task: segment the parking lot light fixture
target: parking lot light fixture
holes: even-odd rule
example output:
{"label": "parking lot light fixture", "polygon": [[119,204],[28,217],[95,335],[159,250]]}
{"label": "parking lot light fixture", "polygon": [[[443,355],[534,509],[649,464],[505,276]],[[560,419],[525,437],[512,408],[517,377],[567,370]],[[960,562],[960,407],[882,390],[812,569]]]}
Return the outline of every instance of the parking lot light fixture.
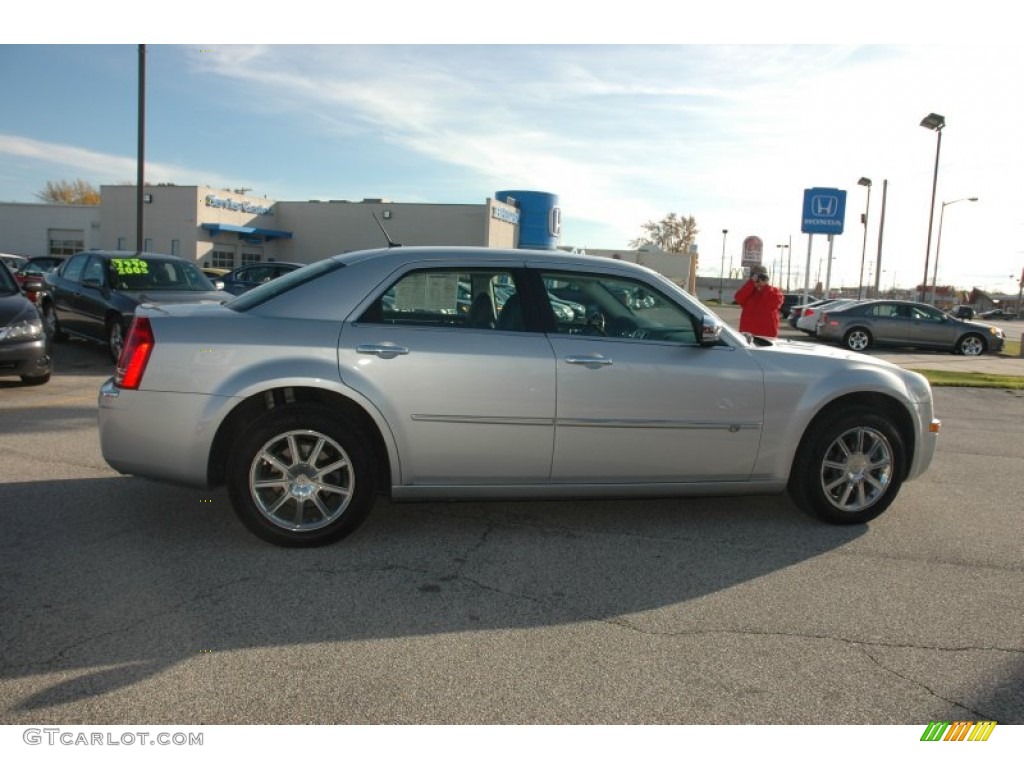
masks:
{"label": "parking lot light fixture", "polygon": [[935,113],[931,113],[921,120],[920,126],[936,132],[937,138],[933,179],[933,184],[929,214],[929,221],[924,272],[919,299],[924,303],[928,280],[928,272],[930,257],[930,245],[932,233],[940,154],[942,130],[945,126],[945,118]]}
{"label": "parking lot light fixture", "polygon": [[940,210],[940,223],[937,234],[936,253],[934,261],[931,291],[931,302],[934,306],[937,296],[937,273],[938,269],[945,206],[964,201],[977,202],[979,198],[975,197],[969,197],[950,201],[942,202]]}

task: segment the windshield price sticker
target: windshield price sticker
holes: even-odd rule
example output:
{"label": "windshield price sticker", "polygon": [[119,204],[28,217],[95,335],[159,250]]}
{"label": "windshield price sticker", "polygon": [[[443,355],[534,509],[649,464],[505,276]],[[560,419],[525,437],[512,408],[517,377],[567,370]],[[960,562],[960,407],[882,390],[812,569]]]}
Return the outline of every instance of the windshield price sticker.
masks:
{"label": "windshield price sticker", "polygon": [[148,274],[148,265],[144,260],[137,258],[116,258],[111,260],[115,270],[120,275]]}

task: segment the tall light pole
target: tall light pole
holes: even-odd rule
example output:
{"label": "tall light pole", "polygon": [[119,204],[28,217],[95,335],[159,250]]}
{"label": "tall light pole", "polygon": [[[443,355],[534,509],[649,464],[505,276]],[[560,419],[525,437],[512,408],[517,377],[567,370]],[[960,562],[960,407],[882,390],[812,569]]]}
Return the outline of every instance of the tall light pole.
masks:
{"label": "tall light pole", "polygon": [[723,306],[723,295],[724,285],[725,263],[726,237],[729,229],[723,229],[722,232],[723,237],[722,246],[721,267],[720,276],[719,299],[719,306]]}
{"label": "tall light pole", "polygon": [[865,211],[862,217],[862,222],[864,227],[864,231],[862,247],[862,256],[858,286],[858,300],[863,299],[863,280],[866,252],[866,243],[868,227],[868,217],[870,206],[870,200],[872,183],[871,179],[862,176],[858,181],[858,185],[867,187],[867,197]]}
{"label": "tall light pole", "polygon": [[931,113],[921,120],[920,125],[936,132],[937,139],[933,180],[933,185],[929,215],[929,223],[923,279],[920,292],[919,300],[924,303],[928,279],[928,271],[930,256],[930,246],[936,197],[942,130],[945,126],[945,118],[935,113]]}
{"label": "tall light pole", "polygon": [[145,162],[145,106],[146,62],[146,45],[138,45],[138,130],[137,147],[136,234],[136,250],[140,252],[144,251],[144,188],[145,178],[144,174]]}
{"label": "tall light pole", "polygon": [[931,304],[935,304],[937,292],[937,275],[941,242],[941,238],[943,226],[944,212],[945,207],[963,201],[978,202],[978,197],[968,197],[946,202],[942,202],[940,210],[940,223],[937,236],[936,253],[934,262],[931,291]]}

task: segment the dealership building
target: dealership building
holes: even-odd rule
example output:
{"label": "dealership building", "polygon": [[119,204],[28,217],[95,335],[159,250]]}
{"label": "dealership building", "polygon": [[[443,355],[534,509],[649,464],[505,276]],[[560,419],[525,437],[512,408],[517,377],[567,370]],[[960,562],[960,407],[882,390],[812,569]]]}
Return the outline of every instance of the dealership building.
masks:
{"label": "dealership building", "polygon": [[[405,245],[437,245],[550,249],[557,248],[561,222],[557,196],[543,192],[514,190],[497,192],[480,204],[442,204],[398,203],[383,199],[345,200],[278,201],[202,186],[146,186],[142,194],[143,250],[177,255],[191,259],[205,267],[231,268],[249,263],[279,261],[307,263],[348,251],[387,246],[389,241]],[[86,249],[136,250],[139,196],[135,185],[103,185],[99,206],[34,203],[0,203],[0,252],[24,255],[68,255]]]}

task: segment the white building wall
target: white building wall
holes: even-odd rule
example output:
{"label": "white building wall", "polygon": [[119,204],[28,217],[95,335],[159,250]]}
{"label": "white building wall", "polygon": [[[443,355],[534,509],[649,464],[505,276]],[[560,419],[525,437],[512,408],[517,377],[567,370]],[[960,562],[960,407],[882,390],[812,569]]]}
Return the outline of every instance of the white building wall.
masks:
{"label": "white building wall", "polygon": [[35,203],[2,203],[0,207],[0,252],[28,256],[49,255],[51,235],[67,239],[71,236],[80,236],[84,248],[100,248],[101,214],[100,206]]}

